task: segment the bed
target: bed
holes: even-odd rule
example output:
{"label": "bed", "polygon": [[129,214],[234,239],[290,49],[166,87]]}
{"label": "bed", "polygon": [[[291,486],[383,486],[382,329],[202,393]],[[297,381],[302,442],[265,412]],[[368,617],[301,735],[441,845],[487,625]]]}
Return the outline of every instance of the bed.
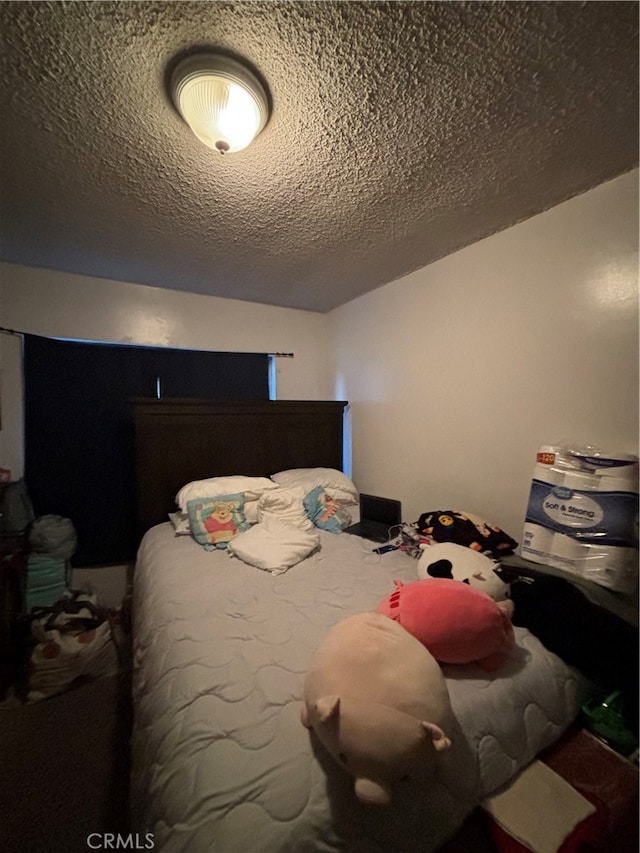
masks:
{"label": "bed", "polygon": [[299,719],[303,682],[312,654],[332,626],[352,613],[372,610],[393,588],[393,579],[416,580],[416,560],[400,551],[376,555],[373,544],[354,536],[317,529],[318,547],[282,574],[266,572],[223,549],[207,550],[190,535],[178,535],[166,515],[175,509],[175,495],[185,483],[215,474],[265,476],[287,469],[341,468],[343,403],[285,403],[226,405],[192,401],[141,401],[135,404],[141,541],[134,578],[134,726],[132,744],[132,809],[135,831],[154,834],[155,849],[177,853],[283,853],[287,851],[435,851],[450,838],[482,799],[507,782],[540,752],[560,737],[576,716],[587,685],[581,674],[550,652],[525,628],[516,628],[516,645],[507,664],[491,675],[474,666],[442,666],[457,723],[452,746],[428,784],[398,783],[391,808],[364,806],[353,795],[353,780],[328,757]]}

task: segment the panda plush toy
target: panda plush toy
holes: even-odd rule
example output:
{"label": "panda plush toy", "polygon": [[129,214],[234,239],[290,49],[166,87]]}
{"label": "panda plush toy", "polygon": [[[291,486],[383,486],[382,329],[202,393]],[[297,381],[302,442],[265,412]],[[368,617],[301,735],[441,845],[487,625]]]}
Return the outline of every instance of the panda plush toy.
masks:
{"label": "panda plush toy", "polygon": [[424,546],[417,567],[417,575],[419,579],[434,578],[446,578],[464,582],[487,594],[496,602],[510,598],[510,585],[504,582],[500,576],[500,565],[487,556],[465,546],[452,543],[435,543]]}

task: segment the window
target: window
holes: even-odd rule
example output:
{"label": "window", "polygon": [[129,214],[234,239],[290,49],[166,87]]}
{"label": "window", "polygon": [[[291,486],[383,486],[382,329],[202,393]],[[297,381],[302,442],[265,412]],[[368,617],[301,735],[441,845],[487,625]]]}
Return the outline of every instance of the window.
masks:
{"label": "window", "polygon": [[[269,400],[269,356],[262,354],[224,353],[53,340],[25,334],[24,341],[25,453],[25,478],[37,515],[56,514],[72,519],[78,532],[78,548],[73,565],[86,566],[134,560],[137,543],[134,440],[130,402],[132,398],[150,396],[224,399]],[[178,436],[175,451],[180,452]]]}

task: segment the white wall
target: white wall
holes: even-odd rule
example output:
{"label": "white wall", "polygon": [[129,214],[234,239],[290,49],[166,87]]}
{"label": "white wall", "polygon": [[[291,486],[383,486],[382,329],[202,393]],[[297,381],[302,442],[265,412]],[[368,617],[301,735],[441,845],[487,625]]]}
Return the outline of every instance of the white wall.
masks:
{"label": "white wall", "polygon": [[[278,396],[283,399],[350,399],[353,431],[353,476],[362,490],[402,499],[407,520],[428,509],[455,508],[477,512],[520,538],[536,447],[543,443],[570,440],[630,452],[638,452],[638,171],[633,172],[323,315],[0,264],[0,325],[38,334],[206,349],[295,352],[295,359],[279,359]],[[21,471],[21,425],[13,388],[7,386],[16,343],[2,334],[2,430],[0,434],[0,465]]]}
{"label": "white wall", "polygon": [[353,475],[361,490],[402,499],[405,519],[414,521],[422,511],[451,508],[472,511],[499,525],[520,540],[536,450],[540,444],[569,440],[637,454],[638,442],[638,174],[636,170],[338,308],[330,316],[338,369],[336,396],[350,400],[353,435]]}
{"label": "white wall", "polygon": [[[294,352],[294,358],[277,359],[277,390],[279,399],[333,399],[333,374],[326,350],[328,320],[326,315],[292,309],[281,308],[44,270],[9,264],[0,264],[0,326],[46,336],[183,348],[254,352]],[[21,397],[19,374],[19,339],[0,334],[0,365],[2,372],[2,429],[0,433],[0,467],[10,467],[15,478],[21,475],[23,467]]]}

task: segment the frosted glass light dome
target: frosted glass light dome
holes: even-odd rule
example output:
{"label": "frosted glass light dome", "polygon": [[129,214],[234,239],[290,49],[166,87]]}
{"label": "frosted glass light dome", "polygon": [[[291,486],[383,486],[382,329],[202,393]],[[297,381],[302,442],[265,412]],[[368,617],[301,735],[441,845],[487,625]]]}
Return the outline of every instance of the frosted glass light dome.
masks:
{"label": "frosted glass light dome", "polygon": [[181,115],[201,142],[222,154],[236,152],[246,148],[264,127],[269,117],[269,108],[266,92],[257,77],[241,63],[229,57],[213,54],[198,54],[181,61],[173,72],[171,85],[174,102]]}

